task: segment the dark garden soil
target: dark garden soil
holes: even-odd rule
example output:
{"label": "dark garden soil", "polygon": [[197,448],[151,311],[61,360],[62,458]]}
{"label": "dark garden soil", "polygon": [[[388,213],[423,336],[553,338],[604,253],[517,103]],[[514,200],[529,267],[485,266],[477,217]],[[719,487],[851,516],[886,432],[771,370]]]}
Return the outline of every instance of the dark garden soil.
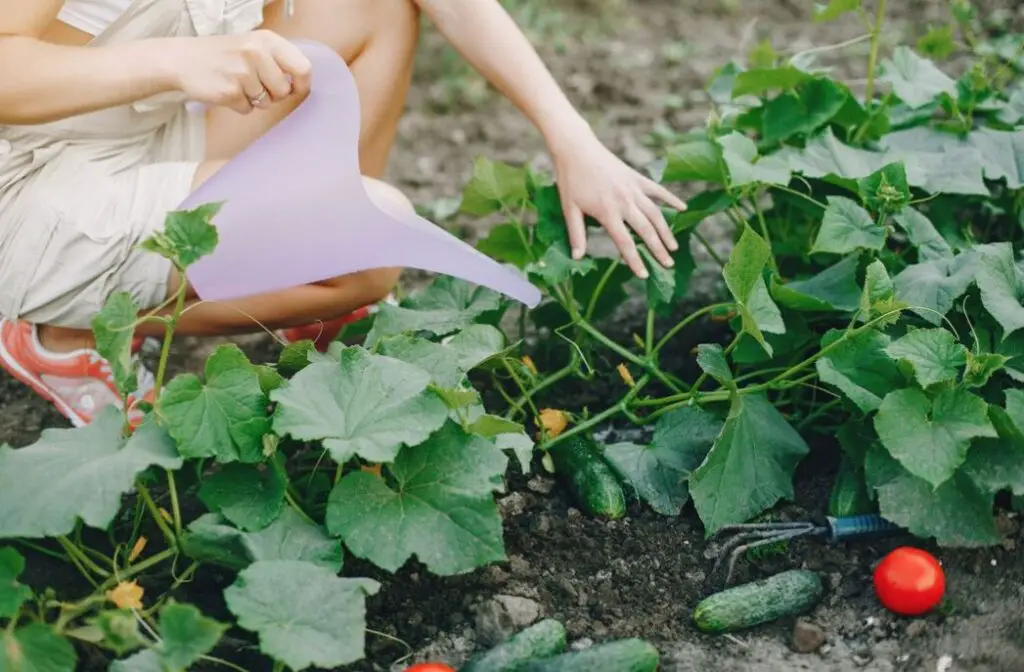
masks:
{"label": "dark garden soil", "polygon": [[[870,580],[873,563],[905,538],[834,546],[812,540],[793,543],[786,552],[741,565],[742,578],[753,578],[801,565],[820,572],[829,590],[823,602],[799,624],[791,619],[725,638],[699,635],[689,623],[689,613],[704,592],[713,560],[698,520],[690,510],[677,519],[664,518],[634,504],[625,520],[602,523],[582,516],[546,476],[512,474],[508,494],[502,496],[508,561],[461,577],[439,579],[412,565],[389,577],[349,559],[345,573],[375,576],[385,585],[369,602],[369,628],[366,661],[350,669],[382,671],[429,659],[457,664],[473,651],[544,615],[564,621],[574,648],[617,637],[644,637],[660,648],[666,672],[906,670],[993,672],[1024,672],[1024,543],[1017,520],[1005,518],[1003,547],[970,552],[935,550],[948,574],[948,600],[940,612],[918,620],[889,615],[874,599]],[[603,138],[628,161],[641,166],[656,156],[643,137],[663,125],[682,130],[702,123],[708,111],[701,85],[715,68],[766,37],[780,50],[794,51],[856,37],[861,30],[853,21],[818,27],[809,22],[810,2],[787,0],[631,0],[625,14],[599,15],[595,0],[573,2],[552,2],[564,19],[536,35],[548,62]],[[469,97],[481,91],[473,79],[455,75],[435,36],[426,34],[422,63],[394,156],[390,178],[424,208],[457,196],[477,153],[508,162],[548,165],[538,136],[510,106],[489,95],[460,103],[457,92]],[[17,446],[33,442],[43,427],[67,426],[57,414],[10,378],[0,376],[0,441]],[[803,465],[797,479],[797,501],[782,511],[784,518],[821,517],[835,464],[833,447],[823,441]],[[943,16],[944,1],[895,1],[887,38],[889,45],[912,36]],[[203,569],[181,594],[215,616],[224,614],[219,592],[231,577]],[[212,346],[184,338],[175,346],[175,370],[197,370]],[[31,579],[35,584],[74,587],[72,569],[34,561]],[[841,74],[854,80],[863,76],[864,43],[829,56]],[[229,639],[220,654],[255,672],[268,669],[247,658],[243,639]],[[275,348],[265,336],[239,339],[254,358],[270,359]],[[718,291],[713,278],[700,284],[696,301]],[[480,232],[472,222],[445,222],[473,236]],[[706,234],[727,246],[729,231],[710,228]],[[683,363],[692,344],[681,343],[675,355]],[[603,390],[592,387],[585,394],[599,398]],[[106,669],[98,660],[82,669]]]}

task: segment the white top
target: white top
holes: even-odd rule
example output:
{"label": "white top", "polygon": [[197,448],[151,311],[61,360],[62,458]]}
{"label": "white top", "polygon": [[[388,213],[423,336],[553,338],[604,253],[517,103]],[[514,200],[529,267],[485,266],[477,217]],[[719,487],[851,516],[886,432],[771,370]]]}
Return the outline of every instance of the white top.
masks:
{"label": "white top", "polygon": [[[130,8],[134,0],[65,0],[57,18],[64,23],[93,36],[98,36],[111,24]],[[294,14],[294,0],[284,0],[286,12],[289,17]],[[263,0],[264,7],[270,4],[276,0]]]}
{"label": "white top", "polygon": [[129,8],[133,0],[66,0],[57,17],[62,22],[91,35],[96,36],[100,34]]}

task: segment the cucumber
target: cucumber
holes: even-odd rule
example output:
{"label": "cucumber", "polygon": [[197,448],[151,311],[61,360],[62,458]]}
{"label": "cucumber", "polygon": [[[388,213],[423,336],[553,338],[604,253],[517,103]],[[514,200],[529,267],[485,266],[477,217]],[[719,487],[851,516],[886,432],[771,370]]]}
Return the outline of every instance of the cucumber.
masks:
{"label": "cucumber", "polygon": [[824,587],[817,573],[806,570],[790,570],[762,580],[737,586],[709,596],[699,603],[692,614],[693,621],[701,631],[712,633],[728,632],[751,627],[786,616],[802,613],[817,604],[824,594]]}
{"label": "cucumber", "polygon": [[595,645],[582,651],[567,653],[551,658],[531,661],[514,668],[514,672],[657,672],[660,661],[659,651],[649,643],[636,638],[613,641]]}
{"label": "cucumber", "polygon": [[566,651],[566,629],[558,620],[544,619],[514,635],[495,647],[472,658],[460,668],[459,672],[514,672],[522,664],[531,660],[555,656]]}
{"label": "cucumber", "polygon": [[582,509],[590,515],[610,519],[618,519],[625,515],[626,507],[624,491],[614,471],[604,460],[598,447],[591,438],[580,435],[568,439],[551,447],[548,452],[554,465],[556,476],[563,482]]}

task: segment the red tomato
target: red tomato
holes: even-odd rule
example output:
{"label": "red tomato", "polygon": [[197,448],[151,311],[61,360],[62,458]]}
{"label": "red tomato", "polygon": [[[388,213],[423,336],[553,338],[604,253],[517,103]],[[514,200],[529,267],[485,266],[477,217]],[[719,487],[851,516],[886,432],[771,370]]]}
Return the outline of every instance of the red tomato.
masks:
{"label": "red tomato", "polygon": [[406,669],[405,672],[456,672],[455,669],[442,663],[430,662],[415,665]]}
{"label": "red tomato", "polygon": [[928,612],[939,604],[945,592],[945,576],[941,566],[935,557],[923,550],[911,547],[901,547],[892,551],[879,563],[874,572],[873,579],[876,594],[881,604],[894,613],[909,616],[917,616]]}

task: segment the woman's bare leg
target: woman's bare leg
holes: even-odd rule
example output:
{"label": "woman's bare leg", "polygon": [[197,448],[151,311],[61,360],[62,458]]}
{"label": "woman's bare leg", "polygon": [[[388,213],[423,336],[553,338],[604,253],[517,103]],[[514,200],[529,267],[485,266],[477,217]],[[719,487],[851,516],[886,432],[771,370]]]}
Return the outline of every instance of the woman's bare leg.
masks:
{"label": "woman's bare leg", "polygon": [[[347,61],[356,81],[361,103],[360,163],[369,193],[382,209],[398,213],[413,207],[397,189],[375,179],[384,176],[408,91],[419,30],[419,13],[412,0],[302,0],[290,20],[284,13],[284,2],[276,2],[267,8],[264,27],[289,37],[312,39],[330,46]],[[291,289],[228,302],[196,303],[194,290],[187,288],[190,304],[178,327],[178,333],[197,335],[227,335],[301,325],[340,317],[358,308],[382,300],[396,283],[402,269],[376,269]],[[207,160],[198,169],[194,187],[206,180],[230,159],[290,113],[301,101],[289,101],[243,116],[226,109],[212,109],[207,116]],[[85,346],[91,341],[91,334],[78,330],[40,326],[40,338],[46,347],[56,350],[68,350]],[[153,324],[141,327],[139,332],[158,336],[163,330]],[[169,289],[173,295],[181,285],[176,273]]]}

